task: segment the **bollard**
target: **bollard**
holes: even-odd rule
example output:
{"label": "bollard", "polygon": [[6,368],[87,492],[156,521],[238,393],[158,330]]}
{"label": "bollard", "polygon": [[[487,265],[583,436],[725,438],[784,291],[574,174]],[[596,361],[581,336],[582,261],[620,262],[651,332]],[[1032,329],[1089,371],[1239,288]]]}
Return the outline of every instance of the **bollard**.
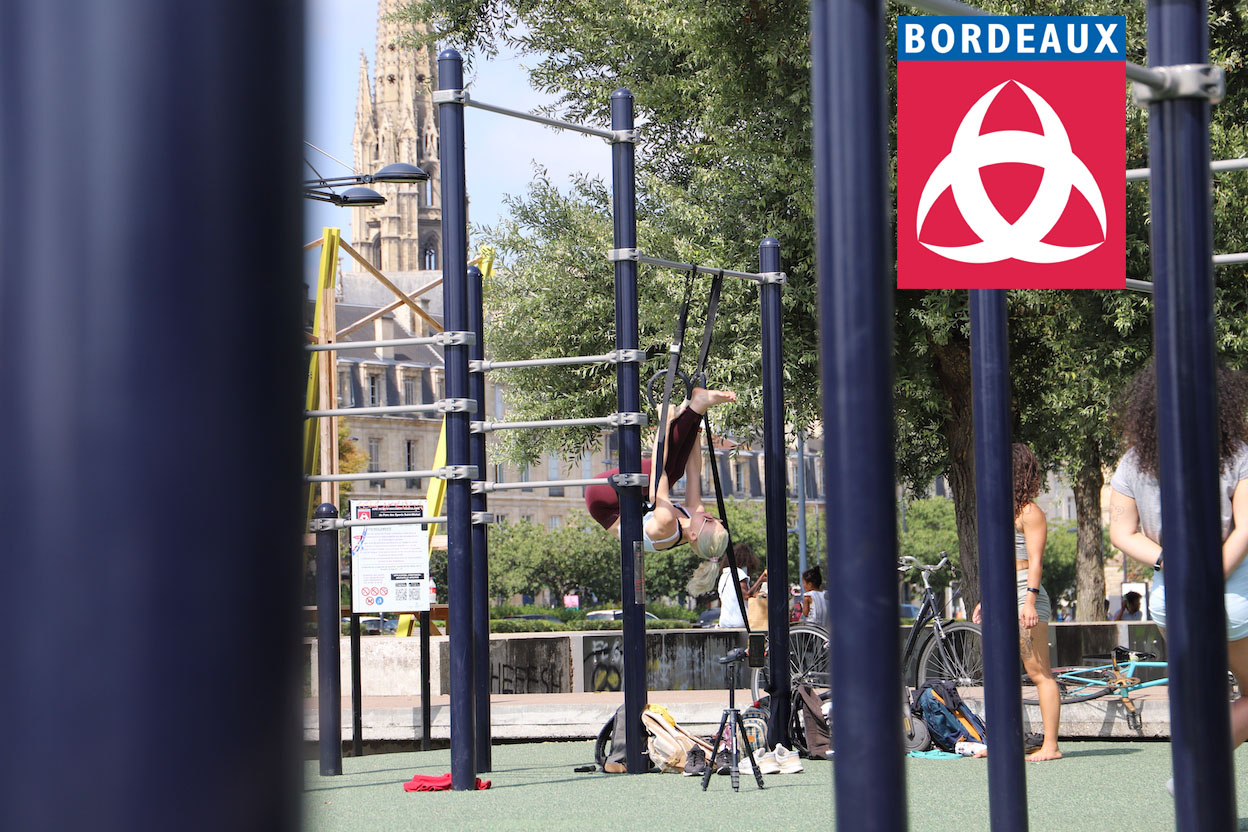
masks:
{"label": "bollard", "polygon": [[[336,528],[316,530],[317,649],[318,665],[318,711],[320,774],[325,776],[342,774],[340,637],[339,615],[341,606],[339,575],[339,534]],[[322,503],[315,509],[314,518],[318,520],[332,520],[338,518],[338,511],[332,503]]]}

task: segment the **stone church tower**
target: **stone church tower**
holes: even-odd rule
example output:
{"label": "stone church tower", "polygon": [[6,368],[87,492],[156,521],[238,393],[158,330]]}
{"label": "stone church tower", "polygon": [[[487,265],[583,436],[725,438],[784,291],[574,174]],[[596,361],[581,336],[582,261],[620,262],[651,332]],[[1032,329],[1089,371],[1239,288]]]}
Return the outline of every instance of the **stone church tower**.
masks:
{"label": "stone church tower", "polygon": [[357,249],[385,273],[441,270],[441,213],[437,111],[432,102],[432,90],[436,88],[436,51],[432,44],[414,49],[401,44],[404,35],[429,32],[426,24],[393,23],[386,18],[403,6],[403,0],[379,0],[376,55],[371,90],[366,56],[362,52],[353,143],[355,169],[371,173],[394,161],[415,164],[430,174],[430,181],[413,185],[377,184],[371,186],[387,198],[386,205],[352,209],[352,239]]}

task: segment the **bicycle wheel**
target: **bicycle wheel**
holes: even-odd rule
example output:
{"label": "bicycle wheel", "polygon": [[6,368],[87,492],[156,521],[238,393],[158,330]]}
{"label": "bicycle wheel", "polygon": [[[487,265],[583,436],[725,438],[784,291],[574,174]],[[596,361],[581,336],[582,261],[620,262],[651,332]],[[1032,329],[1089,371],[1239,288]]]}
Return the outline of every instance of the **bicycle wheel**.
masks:
{"label": "bicycle wheel", "polygon": [[903,713],[903,745],[906,751],[927,751],[932,745],[929,731],[925,723],[919,716],[909,713],[908,706]]}
{"label": "bicycle wheel", "polygon": [[[1052,668],[1052,671],[1058,683],[1062,704],[1070,704],[1092,700],[1113,692],[1116,686],[1112,667],[1093,667],[1072,666]],[[1023,704],[1038,705],[1039,701],[1035,693],[1035,685],[1025,674],[1022,679],[1023,693]]]}
{"label": "bicycle wheel", "polygon": [[981,629],[978,625],[966,622],[955,622],[943,628],[944,639],[934,634],[925,644],[919,657],[917,671],[917,683],[920,687],[928,681],[943,680],[952,682],[958,687],[983,687],[983,659]]}
{"label": "bicycle wheel", "polygon": [[[816,688],[826,688],[830,685],[828,666],[828,636],[826,631],[819,627],[805,624],[798,624],[791,627],[789,633],[789,652],[790,688],[792,693],[802,682]],[[758,701],[767,691],[770,679],[768,666],[755,668],[751,678],[751,694],[754,701]]]}

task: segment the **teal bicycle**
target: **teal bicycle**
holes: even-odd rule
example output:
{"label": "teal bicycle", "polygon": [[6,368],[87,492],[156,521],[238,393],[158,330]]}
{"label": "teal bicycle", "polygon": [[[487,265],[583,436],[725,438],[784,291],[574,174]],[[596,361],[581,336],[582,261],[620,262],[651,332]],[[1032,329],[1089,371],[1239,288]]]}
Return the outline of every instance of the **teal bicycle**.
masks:
{"label": "teal bicycle", "polygon": [[[1090,661],[1107,660],[1107,664],[1073,667],[1057,667],[1052,669],[1058,683],[1063,705],[1083,702],[1110,695],[1117,696],[1126,713],[1128,729],[1141,730],[1142,720],[1131,694],[1137,691],[1168,684],[1168,678],[1164,676],[1167,666],[1166,661],[1158,661],[1155,653],[1132,651],[1119,645],[1110,654],[1088,655]],[[1039,705],[1031,679],[1023,676],[1023,700],[1024,704]],[[1230,701],[1239,697],[1239,686],[1233,674],[1227,673]],[[1142,680],[1140,671],[1161,670],[1161,677]]]}

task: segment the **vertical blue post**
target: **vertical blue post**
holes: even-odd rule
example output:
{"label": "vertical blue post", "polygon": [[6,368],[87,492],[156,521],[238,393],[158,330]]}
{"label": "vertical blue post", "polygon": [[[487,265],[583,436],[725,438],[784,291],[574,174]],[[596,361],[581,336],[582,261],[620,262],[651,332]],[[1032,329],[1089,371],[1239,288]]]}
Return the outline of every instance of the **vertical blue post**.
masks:
{"label": "vertical blue post", "polygon": [[[352,719],[352,754],[356,757],[362,756],[362,696],[361,627],[359,614],[352,611],[350,615],[349,640],[350,650]],[[354,598],[353,588],[348,597]],[[352,582],[354,576],[352,571]]]}
{"label": "vertical blue post", "polygon": [[[469,479],[447,479],[445,499],[448,543],[450,696],[452,783],[453,790],[476,789],[473,637],[473,604],[471,484]],[[460,333],[469,329],[467,293],[467,216],[464,138],[464,106],[461,100],[439,103],[439,122],[441,141],[443,280],[445,330]],[[469,398],[468,345],[449,345],[444,348],[445,396],[449,399]],[[454,412],[445,414],[448,466],[470,465],[470,413]],[[461,91],[463,87],[463,59],[457,51],[447,48],[438,57],[439,90]]]}
{"label": "vertical blue post", "polygon": [[[1158,404],[1158,431],[1166,557],[1164,566],[1171,707],[1172,755],[1176,792],[1176,824],[1179,831],[1233,828],[1237,818],[1228,716],[1225,699],[1226,633],[1222,599],[1224,588],[1217,489],[1219,464],[1213,309],[1212,236],[1209,133],[1210,104],[1203,98],[1154,101],[1149,107],[1150,193],[1155,310],[1154,322]],[[1197,0],[1149,1],[1148,53],[1153,66],[1207,63],[1209,58],[1206,3]]]}
{"label": "vertical blue post", "polygon": [[798,430],[797,437],[798,472],[797,476],[798,496],[798,507],[797,526],[799,541],[799,576],[807,570],[807,535],[806,512],[807,500],[805,458],[805,441],[806,435],[804,430]]}
{"label": "vertical blue post", "polygon": [[[892,399],[892,262],[889,244],[890,199],[887,194],[888,133],[885,125],[884,8],[879,0],[814,0],[811,10],[821,382],[825,426],[826,536],[830,615],[830,650],[834,666],[853,670],[832,675],[837,763],[834,768],[838,827],[866,832],[892,832],[906,829],[907,813],[903,758],[896,583],[897,550],[894,503],[894,417]],[[835,713],[853,713],[853,719],[835,721]]]}
{"label": "vertical blue post", "polygon": [[[239,0],[172,6],[165,0],[11,0],[0,4],[0,188],[23,198],[0,200],[0,357],[0,502],[11,521],[5,560],[6,614],[11,621],[38,622],[0,640],[5,757],[0,785],[0,828],[12,830],[298,830],[301,811],[301,541],[308,519],[300,450],[308,362],[300,318],[308,297],[300,273],[303,2]],[[252,511],[239,504],[240,482],[261,499]],[[263,626],[247,613],[263,609]]]}
{"label": "vertical blue post", "polygon": [[[784,601],[770,605],[768,611],[769,646],[768,650],[770,678],[773,683],[769,744],[792,744],[788,736],[791,708],[789,636],[788,522],[786,504],[786,458],[783,370],[781,284],[776,277],[760,285],[764,472],[766,488],[764,493],[769,597]],[[781,271],[780,245],[775,238],[769,237],[761,242],[759,249],[760,274],[777,276]]]}
{"label": "vertical blue post", "polygon": [[975,476],[983,626],[986,713],[992,714],[992,754],[988,757],[991,829],[1025,832],[1028,823],[1024,769],[1016,577],[1013,567],[1013,496],[1008,335],[1005,290],[971,290],[970,297]]}
{"label": "vertical blue post", "polygon": [[[488,524],[474,524],[472,528],[473,618],[473,646],[476,743],[476,768],[478,773],[492,771],[491,731],[490,670],[490,633],[488,571]],[[483,274],[475,265],[467,269],[467,300],[471,327],[476,336],[475,343],[469,350],[469,360],[484,360]],[[486,434],[478,433],[471,436],[471,464],[477,467],[477,481],[486,481]],[[483,419],[486,411],[485,372],[470,373],[470,395],[477,405],[477,411]],[[471,494],[471,508],[474,513],[487,511],[487,496],[482,492]]]}
{"label": "vertical blue post", "polygon": [[[644,751],[640,718],[647,701],[644,608],[637,600],[638,582],[645,579],[637,570],[641,557],[643,488],[629,486],[620,488],[621,585],[623,617],[624,673],[627,767],[629,773],[645,773],[648,768]],[[619,141],[612,145],[614,244],[616,249],[636,248],[635,145],[632,141]],[[638,266],[635,260],[618,260],[614,263],[616,350],[638,349]],[[619,412],[640,412],[640,378],[638,362],[619,362],[617,366],[617,408]],[[618,430],[621,473],[641,473],[641,434],[639,426],[621,426]],[[626,89],[618,89],[611,95],[611,129],[631,131],[634,127],[634,105],[632,93]]]}
{"label": "vertical blue post", "polygon": [[[334,529],[324,529],[316,531],[316,591],[317,613],[318,691],[318,713],[320,772],[322,776],[342,774],[341,704],[340,634],[339,613],[341,603],[339,577],[338,531]],[[332,503],[325,503],[318,506],[314,514],[315,519],[331,521],[338,517],[338,511]]]}

